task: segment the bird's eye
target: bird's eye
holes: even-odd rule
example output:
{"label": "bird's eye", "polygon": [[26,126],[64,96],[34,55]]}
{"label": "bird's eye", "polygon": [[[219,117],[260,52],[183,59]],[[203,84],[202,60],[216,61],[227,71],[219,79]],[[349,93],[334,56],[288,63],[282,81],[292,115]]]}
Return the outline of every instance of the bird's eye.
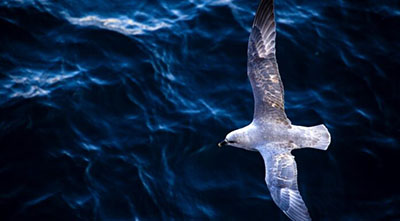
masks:
{"label": "bird's eye", "polygon": [[229,144],[234,144],[238,142],[235,141],[228,141]]}

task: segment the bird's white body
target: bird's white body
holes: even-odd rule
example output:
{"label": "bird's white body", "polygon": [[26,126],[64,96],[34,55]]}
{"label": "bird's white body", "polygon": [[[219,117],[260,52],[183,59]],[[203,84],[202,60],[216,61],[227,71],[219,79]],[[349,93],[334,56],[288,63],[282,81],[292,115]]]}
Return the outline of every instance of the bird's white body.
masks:
{"label": "bird's white body", "polygon": [[226,136],[227,140],[240,140],[237,145],[233,144],[233,146],[252,151],[256,151],[259,150],[260,146],[264,146],[273,143],[289,143],[292,145],[284,147],[289,151],[299,148],[312,147],[317,149],[326,150],[330,142],[330,135],[327,129],[324,125],[320,125],[312,127],[308,127],[292,125],[289,128],[282,125],[254,122],[244,127],[231,132]]}

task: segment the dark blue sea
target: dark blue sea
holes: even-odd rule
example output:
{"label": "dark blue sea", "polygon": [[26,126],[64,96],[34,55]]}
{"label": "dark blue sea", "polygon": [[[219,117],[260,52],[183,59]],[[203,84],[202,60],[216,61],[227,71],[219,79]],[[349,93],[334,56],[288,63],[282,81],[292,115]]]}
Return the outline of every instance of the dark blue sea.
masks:
{"label": "dark blue sea", "polygon": [[[264,162],[258,153],[228,147],[219,149],[216,144],[230,131],[248,124],[253,117],[253,96],[247,76],[247,40],[259,0],[84,0],[1,0],[0,5],[0,220],[284,220],[288,220],[273,202],[264,180]],[[277,38],[277,58],[285,90],[286,112],[293,124],[307,126],[325,124],[333,137],[328,151],[305,149],[293,151],[297,161],[299,188],[314,220],[400,220],[400,71],[400,2],[395,0],[368,0],[360,1],[338,0],[276,0]]]}

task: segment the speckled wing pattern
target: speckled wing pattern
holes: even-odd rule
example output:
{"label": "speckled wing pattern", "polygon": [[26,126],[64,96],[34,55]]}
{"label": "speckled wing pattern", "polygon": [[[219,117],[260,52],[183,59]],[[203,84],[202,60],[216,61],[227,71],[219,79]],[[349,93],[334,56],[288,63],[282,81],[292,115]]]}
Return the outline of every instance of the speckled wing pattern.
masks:
{"label": "speckled wing pattern", "polygon": [[293,156],[292,156],[288,150],[292,148],[286,146],[290,143],[271,143],[259,149],[260,152],[264,160],[266,170],[265,179],[266,182],[273,200],[278,206],[291,220],[298,221],[307,221],[311,219],[307,209],[298,189],[297,180],[297,166]]}
{"label": "speckled wing pattern", "polygon": [[276,32],[273,3],[273,0],[262,0],[257,10],[250,35],[248,46],[248,76],[252,86],[254,97],[255,106],[254,113],[254,119],[264,119],[268,121],[286,125],[291,125],[284,111],[284,89],[281,81],[275,54],[275,44]]}

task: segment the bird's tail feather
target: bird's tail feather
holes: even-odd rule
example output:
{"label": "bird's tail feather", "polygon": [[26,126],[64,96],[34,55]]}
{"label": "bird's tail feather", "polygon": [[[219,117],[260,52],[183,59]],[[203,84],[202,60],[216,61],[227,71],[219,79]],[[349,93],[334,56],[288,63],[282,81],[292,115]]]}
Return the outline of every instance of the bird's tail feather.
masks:
{"label": "bird's tail feather", "polygon": [[321,125],[310,127],[307,128],[307,137],[305,137],[303,141],[300,145],[303,148],[307,147],[312,148],[323,150],[327,150],[329,145],[331,141],[331,137],[329,132],[325,125],[321,124]]}

